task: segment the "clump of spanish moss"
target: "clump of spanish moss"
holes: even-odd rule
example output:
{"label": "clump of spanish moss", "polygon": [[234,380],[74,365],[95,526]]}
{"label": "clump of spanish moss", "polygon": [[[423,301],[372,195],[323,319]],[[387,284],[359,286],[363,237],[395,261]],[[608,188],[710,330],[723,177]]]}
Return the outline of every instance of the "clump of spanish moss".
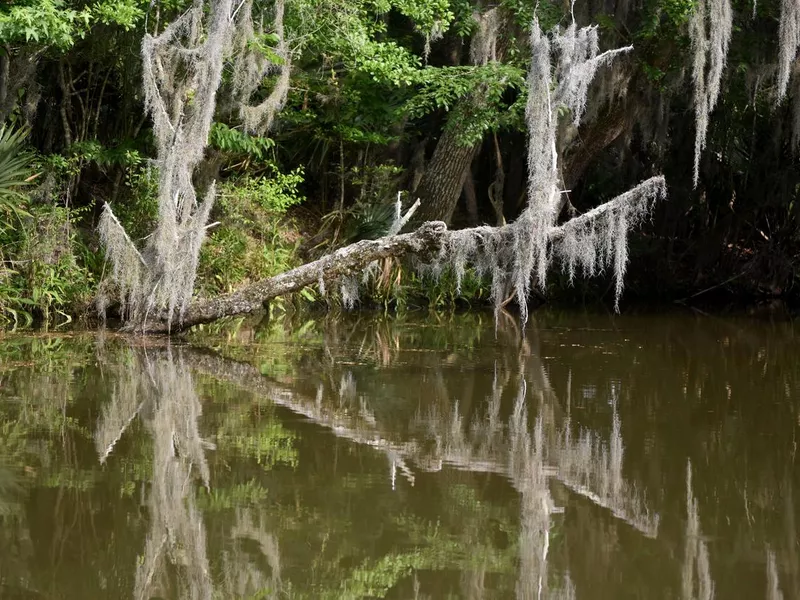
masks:
{"label": "clump of spanish moss", "polygon": [[557,29],[548,35],[539,28],[538,20],[533,21],[531,36],[532,60],[528,80],[528,101],[526,115],[528,130],[528,198],[526,207],[515,222],[499,227],[486,226],[450,232],[438,261],[427,267],[435,276],[448,266],[454,271],[458,287],[468,267],[473,268],[479,276],[491,276],[491,296],[497,310],[513,298],[519,304],[523,321],[527,320],[527,300],[532,284],[544,288],[548,269],[555,258],[559,258],[572,279],[579,265],[584,275],[594,275],[607,269],[613,269],[615,280],[615,307],[621,296],[628,255],[626,234],[648,214],[653,203],[666,195],[664,177],[653,177],[611,201],[559,226],[558,219],[563,205],[557,140],[559,114],[566,112],[574,125],[578,126],[585,111],[589,86],[598,69],[619,54],[632,49],[627,47],[600,53],[597,27],[577,28],[574,23],[564,30]]}
{"label": "clump of spanish moss", "polygon": [[693,72],[694,98],[696,129],[693,180],[694,186],[697,186],[699,175],[699,162],[702,152],[705,148],[710,115],[713,111],[718,100],[722,75],[726,64],[733,23],[733,14],[729,0],[699,0],[689,25],[689,29],[693,52]]}
{"label": "clump of spanish moss", "polygon": [[497,44],[500,24],[500,20],[497,6],[482,14],[478,13],[472,15],[478,25],[477,30],[473,35],[470,47],[470,60],[473,65],[484,65],[497,61]]}
{"label": "clump of spanish moss", "polygon": [[795,0],[782,0],[779,24],[779,50],[776,99],[779,103],[786,95],[790,78],[792,74],[792,66],[795,60],[800,44],[800,4]]}
{"label": "clump of spanish moss", "polygon": [[[252,2],[248,0],[234,7],[233,0],[218,0],[207,4],[204,0],[195,0],[190,8],[156,36],[145,34],[142,44],[144,105],[152,120],[157,152],[155,163],[159,173],[157,223],[143,250],[139,251],[106,203],[99,226],[100,237],[112,266],[110,279],[122,308],[122,317],[131,328],[142,327],[153,313],[171,323],[175,317],[181,320],[192,297],[200,249],[204,240],[209,216],[215,197],[215,185],[211,185],[203,199],[199,201],[192,180],[195,169],[203,158],[213,118],[225,60],[232,55],[232,49],[254,33],[252,21]],[[273,94],[257,107],[247,105],[256,84],[269,68],[266,59],[255,59],[250,52],[240,52],[234,78],[235,90],[244,102],[241,113],[247,127],[258,131],[270,124],[273,115],[282,105],[288,85],[288,54],[282,32],[283,5],[280,1],[276,8],[276,26],[281,30],[277,52],[283,71]],[[102,312],[108,302],[102,293],[97,306]]]}
{"label": "clump of spanish moss", "polygon": [[[253,41],[263,37],[264,31],[255,28],[253,17],[253,0],[246,0],[239,10],[234,43],[234,53],[236,60],[234,64],[233,82],[234,94],[239,104],[239,114],[245,129],[252,133],[262,135],[269,129],[275,116],[284,106],[289,88],[291,59],[284,33],[284,0],[278,0],[275,4],[273,26],[278,39],[277,45],[270,60]],[[277,80],[272,90],[263,101],[255,105],[250,103],[252,98],[262,85],[264,78],[271,75],[277,75]]]}

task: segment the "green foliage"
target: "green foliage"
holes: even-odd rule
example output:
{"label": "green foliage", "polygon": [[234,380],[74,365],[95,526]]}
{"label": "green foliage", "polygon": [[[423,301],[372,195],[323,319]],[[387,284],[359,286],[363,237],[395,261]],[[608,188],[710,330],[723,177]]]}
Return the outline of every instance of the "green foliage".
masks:
{"label": "green foliage", "polygon": [[158,206],[157,198],[158,188],[158,177],[157,170],[148,166],[126,169],[124,177],[126,192],[125,198],[114,206],[115,213],[133,240],[141,240],[150,232],[157,216]]}
{"label": "green foliage", "polygon": [[428,68],[421,72],[418,78],[420,87],[416,94],[407,102],[405,108],[411,117],[420,117],[438,109],[449,110],[460,100],[478,88],[483,89],[496,101],[507,87],[518,90],[524,87],[525,72],[510,65],[496,64],[490,64],[480,67],[473,66],[441,68]]}
{"label": "green foliage", "polygon": [[491,297],[491,281],[486,277],[480,277],[472,270],[467,270],[459,288],[454,274],[448,269],[436,277],[412,273],[402,287],[398,287],[396,294],[398,303],[414,305],[423,301],[428,307],[436,309],[453,309],[459,307],[488,305]]}
{"label": "green foliage", "polygon": [[88,5],[84,2],[61,0],[23,0],[0,9],[0,43],[4,44],[25,42],[54,47],[59,50],[66,51],[78,40],[84,38],[95,23],[118,26],[125,30],[129,30],[136,26],[144,17],[147,4],[144,0],[102,0]]}
{"label": "green foliage", "polygon": [[695,9],[695,0],[649,0],[645,5],[643,22],[639,30],[635,33],[635,37],[641,40],[649,40],[660,41],[661,36],[672,35],[681,31],[681,35],[685,35],[683,30]]}
{"label": "green foliage", "polygon": [[21,205],[30,203],[21,190],[35,178],[30,174],[34,155],[22,149],[25,131],[3,127],[0,131],[0,235],[0,307],[0,323],[7,325],[30,325],[36,317],[42,317],[46,323],[57,314],[68,321],[79,307],[86,304],[92,287],[92,278],[88,271],[79,264],[76,254],[82,250],[74,226],[75,212],[50,204],[34,204],[23,211]]}
{"label": "green foliage", "polygon": [[236,484],[228,488],[215,487],[209,490],[204,487],[198,489],[197,505],[199,509],[209,512],[220,512],[243,507],[260,506],[268,496],[268,491],[254,478],[246,483]]}
{"label": "green foliage", "polygon": [[543,31],[548,31],[568,17],[568,4],[546,0],[534,3],[527,2],[526,0],[502,0],[501,5],[508,9],[513,17],[516,25],[524,32],[529,32],[531,23],[535,14]]}
{"label": "green foliage", "polygon": [[[111,147],[105,146],[98,140],[85,140],[74,143],[69,147],[64,155],[54,155],[50,158],[52,165],[71,170],[79,169],[88,162],[103,168],[113,166],[119,166],[127,168],[134,168],[140,166],[145,160],[141,153],[130,142]],[[64,161],[58,161],[57,157],[61,157]]]}
{"label": "green foliage", "polygon": [[53,205],[35,205],[30,208],[30,216],[23,218],[19,227],[5,231],[3,246],[14,259],[10,263],[16,267],[10,275],[8,284],[17,294],[8,299],[6,311],[16,322],[21,314],[29,323],[33,316],[41,317],[46,324],[57,315],[68,321],[90,303],[94,282],[93,277],[77,258],[81,244],[75,230],[73,211]]}
{"label": "green foliage", "polygon": [[247,198],[252,198],[261,208],[281,217],[290,207],[300,204],[305,198],[299,193],[299,187],[303,180],[303,169],[299,167],[288,173],[283,173],[273,166],[273,172],[271,177],[262,177],[255,179],[248,178],[238,183],[233,189],[233,193],[245,203]]}
{"label": "green foliage", "polygon": [[211,128],[209,136],[209,145],[229,154],[240,154],[247,155],[260,161],[266,161],[274,147],[276,143],[270,138],[250,135],[231,128],[223,123],[215,122]]}
{"label": "green foliage", "polygon": [[94,20],[105,25],[116,25],[127,31],[135,27],[145,15],[145,11],[148,3],[143,2],[139,0],[102,0],[95,3],[91,8]]}
{"label": "green foliage", "polygon": [[367,284],[361,294],[362,305],[376,305],[401,312],[423,308],[445,311],[468,307],[481,307],[489,304],[491,297],[491,281],[485,277],[478,276],[473,270],[467,269],[459,287],[455,275],[448,269],[434,276],[427,274],[421,275],[401,262],[393,259],[388,259],[380,264],[377,271]]}
{"label": "green foliage", "polygon": [[277,274],[294,266],[294,252],[300,236],[293,232],[285,211],[305,200],[298,189],[304,178],[301,168],[289,173],[283,173],[273,166],[271,177],[245,178],[233,180],[221,186],[216,205],[220,224],[211,234],[201,253],[198,286],[206,292],[230,290],[248,281],[258,280]]}
{"label": "green foliage", "polygon": [[229,418],[217,434],[217,442],[219,446],[236,453],[243,457],[254,459],[263,469],[270,469],[279,464],[297,466],[297,451],[294,447],[295,436],[284,428],[278,421],[266,420],[255,427],[244,427],[246,421],[242,419],[236,422]]}
{"label": "green foliage", "polygon": [[62,49],[70,47],[75,41],[76,37],[81,37],[91,22],[91,12],[86,8],[79,11],[68,7],[64,0],[39,0],[12,6],[0,12],[0,41],[7,43],[24,41],[37,43],[43,45],[52,45]]}

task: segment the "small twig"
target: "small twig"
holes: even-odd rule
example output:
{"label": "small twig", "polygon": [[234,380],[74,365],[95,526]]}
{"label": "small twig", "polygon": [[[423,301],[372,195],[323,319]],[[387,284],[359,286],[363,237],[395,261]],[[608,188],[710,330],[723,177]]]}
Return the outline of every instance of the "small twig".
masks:
{"label": "small twig", "polygon": [[675,303],[679,304],[696,297],[721,287],[742,276],[746,273],[746,270],[737,274],[718,284],[716,284],[689,296],[675,301]]}
{"label": "small twig", "polygon": [[395,219],[387,234],[389,236],[398,234],[409,221],[420,205],[422,201],[418,198],[416,201],[401,218],[401,209],[400,194],[398,191],[398,198],[395,207]]}

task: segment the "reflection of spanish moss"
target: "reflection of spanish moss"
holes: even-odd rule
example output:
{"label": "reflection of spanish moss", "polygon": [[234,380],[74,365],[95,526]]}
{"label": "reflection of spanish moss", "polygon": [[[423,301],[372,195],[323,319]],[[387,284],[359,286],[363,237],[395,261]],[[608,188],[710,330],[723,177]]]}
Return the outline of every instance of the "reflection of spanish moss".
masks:
{"label": "reflection of spanish moss", "polygon": [[[352,404],[328,397],[320,390],[314,398],[301,396],[294,390],[267,379],[253,366],[208,355],[191,354],[194,367],[267,396],[276,403],[330,428],[337,436],[370,446],[386,453],[390,461],[390,481],[394,483],[397,468],[412,484],[415,478],[408,464],[427,471],[439,470],[445,465],[474,472],[491,472],[508,476],[514,484],[513,466],[509,465],[512,429],[521,432],[527,422],[521,418],[519,401],[509,423],[504,423],[500,416],[501,400],[511,378],[507,375],[495,377],[486,412],[467,424],[456,401],[447,413],[437,401],[410,426],[418,433],[411,439],[393,440],[391,431],[382,431],[373,419],[365,418],[365,410],[341,410]],[[543,460],[552,460],[545,471],[575,492],[606,509],[646,535],[655,537],[658,526],[658,516],[651,513],[632,485],[622,478],[623,445],[620,420],[614,403],[611,440],[606,447],[598,436],[585,430],[575,441],[571,435],[569,418],[559,428],[554,417],[556,398],[542,365],[537,361],[538,367],[520,383],[520,393],[537,396],[541,404],[540,412],[543,430]],[[348,393],[357,386],[348,378],[346,384],[338,387]],[[533,394],[527,393],[526,378],[534,381]]]}
{"label": "reflection of spanish moss", "polygon": [[[256,517],[250,509],[239,509],[236,513],[236,523],[231,533],[233,543],[232,548],[223,552],[223,577],[221,593],[223,598],[264,598],[273,597],[280,589],[280,557],[278,543],[275,537],[265,530],[263,514]],[[269,577],[259,565],[264,559],[270,569]]]}
{"label": "reflection of spanish moss", "polygon": [[[519,377],[512,413],[507,420],[501,417],[501,403],[513,376],[496,374],[485,412],[469,422],[460,411],[458,402],[451,401],[443,382],[442,399],[433,403],[409,425],[417,434],[410,438],[394,440],[390,431],[383,431],[364,405],[358,408],[355,377],[349,371],[330,395],[319,389],[315,397],[304,397],[292,389],[267,379],[253,366],[203,354],[191,354],[194,367],[267,396],[275,402],[330,428],[336,435],[380,450],[388,455],[392,487],[398,470],[413,483],[414,476],[408,465],[425,470],[439,470],[444,465],[476,472],[490,472],[505,475],[520,494],[521,507],[517,598],[575,598],[575,588],[567,573],[557,585],[558,577],[548,576],[548,555],[550,547],[551,516],[556,510],[550,493],[549,478],[556,478],[569,489],[590,500],[649,536],[656,536],[658,521],[622,475],[624,452],[620,418],[614,401],[610,442],[604,443],[594,432],[582,431],[576,440],[572,437],[570,417],[559,425],[557,418],[557,400],[541,362],[530,376]],[[530,427],[528,405],[533,397],[539,404],[535,424]],[[480,574],[476,573],[468,589],[479,589]],[[527,380],[534,381],[533,389],[528,389]]]}
{"label": "reflection of spanish moss", "polygon": [[547,478],[555,474],[553,469],[545,465],[544,460],[547,453],[542,416],[537,417],[532,436],[529,428],[526,401],[526,387],[523,380],[515,401],[513,413],[509,421],[509,474],[514,485],[521,495],[521,508],[519,549],[520,561],[516,593],[518,599],[575,599],[575,590],[570,577],[566,573],[562,587],[552,586],[547,572],[550,543],[551,514],[558,511],[554,505]]}
{"label": "reflection of spanish moss", "polygon": [[137,363],[132,361],[127,361],[115,374],[114,388],[109,402],[103,406],[101,416],[99,417],[94,437],[96,449],[101,463],[104,463],[130,424],[138,414],[142,406],[140,395],[139,382],[141,378],[141,369]]}
{"label": "reflection of spanish moss", "polygon": [[[581,431],[576,440],[572,432],[571,421],[568,416],[562,427],[556,424],[551,402],[554,398],[550,389],[537,394],[542,401],[538,426],[543,427],[542,460],[549,459],[550,463],[544,471],[574,492],[601,506],[649,537],[656,537],[660,517],[650,511],[634,486],[625,480],[622,473],[624,446],[621,433],[621,424],[615,400],[613,404],[612,430],[609,442],[605,444],[599,435],[589,430]],[[485,415],[475,419],[470,427],[465,426],[457,404],[447,419],[432,406],[425,419],[428,435],[436,440],[435,454],[439,462],[474,471],[506,473],[516,486],[514,456],[518,455],[513,431],[521,432],[527,425],[519,398],[508,424],[508,434],[498,418],[499,403],[506,384],[495,378],[495,386]],[[512,461],[507,465],[501,454],[510,447]],[[527,395],[525,380],[521,380],[519,393]],[[434,463],[429,454],[423,464]],[[415,463],[420,464],[419,457],[414,456]]]}
{"label": "reflection of spanish moss", "polygon": [[209,469],[205,453],[212,445],[201,438],[198,426],[202,410],[192,375],[182,351],[175,357],[169,348],[150,357],[144,352],[135,353],[132,360],[117,369],[117,380],[110,402],[104,407],[95,434],[95,442],[101,461],[107,458],[131,421],[139,414],[153,438],[153,471],[148,500],[150,529],[136,571],[134,598],[144,600],[154,597],[165,597],[192,600],[209,600],[213,597],[264,597],[280,589],[280,564],[277,540],[265,530],[263,516],[243,510],[236,513],[236,523],[231,532],[232,545],[223,553],[224,572],[220,590],[214,590],[210,575],[204,521],[195,501],[195,488],[199,481],[209,489]]}
{"label": "reflection of spanish moss", "polygon": [[588,430],[581,430],[577,439],[573,439],[569,417],[559,436],[558,447],[556,451],[559,481],[574,491],[590,499],[596,504],[605,508],[646,535],[654,538],[657,533],[659,516],[651,514],[635,488],[624,479],[622,473],[622,464],[624,449],[621,433],[621,424],[615,399],[612,403],[613,409],[611,438],[607,446],[603,443],[598,435]]}
{"label": "reflection of spanish moss", "polygon": [[702,538],[700,526],[698,503],[692,492],[692,475],[691,462],[687,461],[687,516],[685,550],[682,574],[682,600],[711,600],[714,596],[714,586],[710,573],[709,556],[706,542]]}
{"label": "reflection of spanish moss", "polygon": [[519,576],[517,584],[517,597],[522,599],[547,598],[547,564],[550,541],[550,516],[554,509],[543,461],[544,454],[542,426],[541,418],[537,419],[532,437],[527,425],[526,388],[522,385],[515,401],[514,412],[509,422],[510,451],[509,458],[509,470],[511,478],[521,495],[521,528],[519,542],[520,550]]}
{"label": "reflection of spanish moss", "polygon": [[781,592],[779,578],[776,563],[775,552],[767,545],[766,555],[767,553],[767,585],[765,598],[768,600],[783,600],[783,593]]}
{"label": "reflection of spanish moss", "polygon": [[[194,478],[199,477],[208,487],[209,473],[204,452],[204,444],[198,432],[198,420],[201,410],[191,374],[181,361],[174,361],[169,352],[165,360],[147,361],[145,366],[153,384],[152,412],[146,423],[152,434],[154,447],[153,476],[149,499],[150,531],[147,538],[144,555],[137,566],[134,598],[143,600],[155,596],[185,598],[194,600],[212,598],[212,587],[207,559],[205,529],[201,514],[195,506],[193,490]],[[171,587],[168,572],[170,568],[174,569],[177,589],[169,593]]]}

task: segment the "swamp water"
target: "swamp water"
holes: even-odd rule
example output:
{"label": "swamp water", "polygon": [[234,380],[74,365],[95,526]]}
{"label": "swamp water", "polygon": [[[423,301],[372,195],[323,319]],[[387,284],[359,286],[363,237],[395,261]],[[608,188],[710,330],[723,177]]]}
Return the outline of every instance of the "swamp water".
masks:
{"label": "swamp water", "polygon": [[470,598],[623,599],[800,598],[800,474],[796,462],[800,415],[800,333],[791,324],[688,316],[595,316],[539,312],[521,334],[514,319],[477,314],[397,320],[372,315],[265,323],[247,320],[200,331],[181,343],[98,334],[17,335],[0,338],[0,599]]}

